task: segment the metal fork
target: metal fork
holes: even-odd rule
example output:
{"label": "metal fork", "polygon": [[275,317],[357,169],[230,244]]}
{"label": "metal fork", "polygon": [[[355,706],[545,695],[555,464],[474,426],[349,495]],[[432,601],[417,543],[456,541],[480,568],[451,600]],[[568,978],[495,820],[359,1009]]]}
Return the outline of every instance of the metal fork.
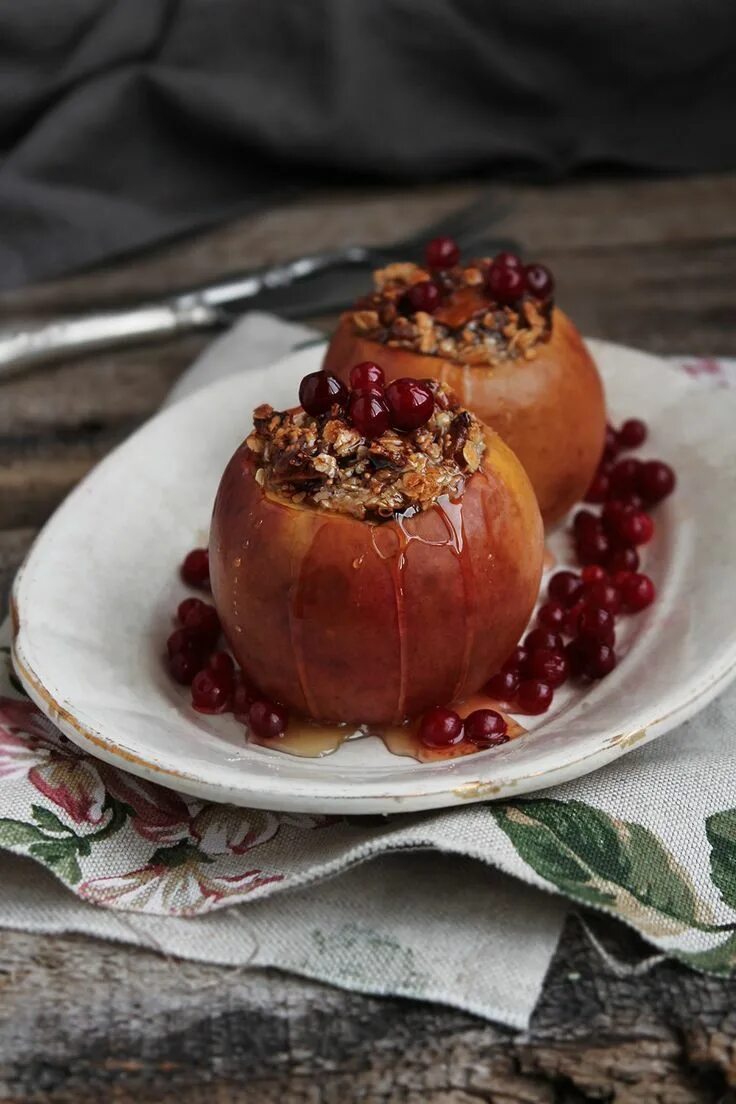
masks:
{"label": "metal fork", "polygon": [[[29,367],[65,357],[163,339],[193,331],[228,326],[241,313],[262,297],[334,270],[379,267],[393,260],[419,261],[426,241],[441,234],[453,237],[465,253],[479,252],[481,243],[487,252],[516,247],[510,239],[487,240],[487,230],[507,210],[486,190],[469,205],[453,212],[412,234],[387,245],[371,246],[354,245],[320,252],[240,273],[219,281],[146,302],[111,310],[61,317],[0,328],[0,379]],[[332,289],[327,298],[330,302],[311,303],[310,312],[338,309],[346,304],[342,289]],[[283,311],[294,317],[300,314],[299,307]]]}

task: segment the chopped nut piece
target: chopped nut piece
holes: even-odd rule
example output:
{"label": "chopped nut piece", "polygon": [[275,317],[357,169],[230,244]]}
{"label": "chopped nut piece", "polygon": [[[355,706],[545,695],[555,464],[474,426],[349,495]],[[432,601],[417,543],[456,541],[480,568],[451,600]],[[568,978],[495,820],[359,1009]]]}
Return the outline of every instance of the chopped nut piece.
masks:
{"label": "chopped nut piece", "polygon": [[379,316],[377,312],[373,310],[363,310],[354,312],[353,317],[354,324],[359,331],[366,332],[376,329],[379,324]]}
{"label": "chopped nut piece", "polygon": [[[494,303],[485,287],[487,274],[492,264],[491,258],[477,258],[466,267],[459,266],[431,274],[413,263],[394,263],[374,273],[374,292],[361,298],[349,314],[357,333],[379,343],[431,356],[441,356],[460,364],[490,366],[509,360],[529,360],[529,351],[550,338],[552,321],[552,301],[537,301],[526,293],[515,308]],[[407,317],[402,301],[411,285],[431,278],[442,290],[442,300],[434,315],[419,311]]]}
{"label": "chopped nut piece", "polygon": [[315,458],[313,462],[314,469],[321,474],[323,474],[328,478],[334,478],[337,471],[337,461],[335,457],[327,453],[320,453]]}
{"label": "chopped nut piece", "polygon": [[315,418],[301,412],[274,412],[270,407],[258,407],[255,429],[245,441],[251,455],[258,458],[255,479],[266,491],[283,500],[379,523],[390,519],[398,512],[429,509],[440,496],[461,494],[466,476],[479,469],[486,444],[482,425],[473,415],[461,408],[451,390],[437,380],[427,381],[434,398],[434,412],[427,423],[412,432],[388,431],[368,442],[346,419],[342,411],[335,406],[329,413]]}

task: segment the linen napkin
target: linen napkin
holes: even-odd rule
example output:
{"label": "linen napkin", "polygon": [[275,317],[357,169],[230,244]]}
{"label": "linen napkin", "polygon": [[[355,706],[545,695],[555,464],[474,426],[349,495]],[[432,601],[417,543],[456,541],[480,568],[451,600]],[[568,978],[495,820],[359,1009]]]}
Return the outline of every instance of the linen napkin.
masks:
{"label": "linen napkin", "polygon": [[[618,915],[663,950],[699,968],[729,971],[736,962],[736,814],[735,691],[731,691],[679,730],[597,773],[543,794],[499,803],[402,816],[336,818],[245,810],[201,802],[136,778],[83,754],[57,731],[13,685],[7,651],[0,669],[0,848],[0,925],[31,931],[77,931],[154,947],[169,954],[228,964],[281,967],[354,990],[438,1000],[519,1028],[526,1026],[560,934],[568,899]],[[308,330],[254,314],[214,344],[176,387],[170,401],[209,381],[274,359],[313,336]],[[735,363],[691,358],[679,364],[698,387],[736,386]]]}

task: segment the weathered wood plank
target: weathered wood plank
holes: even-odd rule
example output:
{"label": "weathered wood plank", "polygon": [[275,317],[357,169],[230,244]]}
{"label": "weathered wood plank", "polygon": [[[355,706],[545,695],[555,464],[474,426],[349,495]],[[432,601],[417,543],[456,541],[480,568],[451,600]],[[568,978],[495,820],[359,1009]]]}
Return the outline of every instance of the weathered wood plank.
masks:
{"label": "weathered wood plank", "polygon": [[[82,1104],[104,1098],[117,1102],[241,1101],[245,1104],[342,1104],[351,1100],[379,1104],[466,1104],[487,1101],[515,1104],[576,1104],[607,1099],[626,1104],[716,1104],[736,1081],[732,1045],[735,985],[685,974],[672,965],[657,966],[647,977],[619,977],[602,965],[574,920],[554,963],[529,1036],[519,1036],[455,1011],[408,1002],[369,998],[269,972],[250,973],[164,959],[151,953],[70,937],[42,941],[23,934],[0,932],[0,1099]],[[618,951],[626,953],[626,934],[618,938]]]}
{"label": "weathered wood plank", "polygon": [[35,528],[25,528],[0,530],[0,620],[2,620],[6,606],[6,599],[14,575],[29,548],[37,532]]}
{"label": "weathered wood plank", "polygon": [[[408,234],[473,198],[486,183],[470,182],[417,187],[323,190],[291,203],[242,218],[210,231],[68,279],[4,293],[0,300],[0,316],[84,308],[89,304],[109,304],[122,296],[130,297],[182,287],[249,266],[282,259],[308,251],[354,242],[381,243]],[[517,237],[526,248],[540,255],[614,247],[628,250],[632,269],[636,266],[639,247],[667,243],[705,250],[712,242],[736,238],[736,172],[687,178],[584,180],[552,186],[495,184],[494,192],[509,211],[493,228]]]}

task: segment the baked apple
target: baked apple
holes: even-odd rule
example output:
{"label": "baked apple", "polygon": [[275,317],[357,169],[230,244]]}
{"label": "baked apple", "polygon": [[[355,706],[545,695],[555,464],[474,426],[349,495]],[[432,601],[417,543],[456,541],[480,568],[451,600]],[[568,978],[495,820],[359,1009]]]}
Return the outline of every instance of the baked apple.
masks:
{"label": "baked apple", "polygon": [[384,391],[382,370],[373,364],[355,366],[351,390],[327,373],[314,372],[301,382],[301,407],[283,413],[262,405],[254,412],[254,429],[227,465],[215,500],[210,543],[210,575],[216,607],[226,636],[248,683],[267,697],[323,723],[395,723],[478,690],[510,653],[532,612],[542,571],[543,529],[533,490],[518,460],[498,436],[462,408],[446,386],[436,381],[397,380]]}
{"label": "baked apple", "polygon": [[227,465],[217,494],[212,521],[209,560],[212,591],[225,634],[247,682],[258,693],[323,723],[395,723],[476,692],[508,657],[526,624],[537,596],[543,557],[543,529],[535,496],[522,466],[501,438],[460,405],[447,387],[436,380],[399,380],[384,389],[381,369],[374,364],[355,366],[351,388],[321,371],[306,377],[299,391],[302,407],[280,413],[265,404],[254,411],[254,428]]}
{"label": "baked apple", "polygon": [[500,254],[494,261],[485,258],[441,269],[442,257],[457,258],[457,251],[433,249],[430,242],[425,268],[412,264],[392,264],[374,274],[375,290],[342,316],[324,359],[324,370],[346,381],[351,367],[360,361],[379,361],[388,380],[401,377],[434,377],[449,384],[463,404],[499,433],[518,456],[531,479],[546,526],[552,526],[583,497],[603,452],[605,425],[604,393],[596,367],[572,321],[553,305],[554,278],[543,265],[523,265],[516,255]]}

